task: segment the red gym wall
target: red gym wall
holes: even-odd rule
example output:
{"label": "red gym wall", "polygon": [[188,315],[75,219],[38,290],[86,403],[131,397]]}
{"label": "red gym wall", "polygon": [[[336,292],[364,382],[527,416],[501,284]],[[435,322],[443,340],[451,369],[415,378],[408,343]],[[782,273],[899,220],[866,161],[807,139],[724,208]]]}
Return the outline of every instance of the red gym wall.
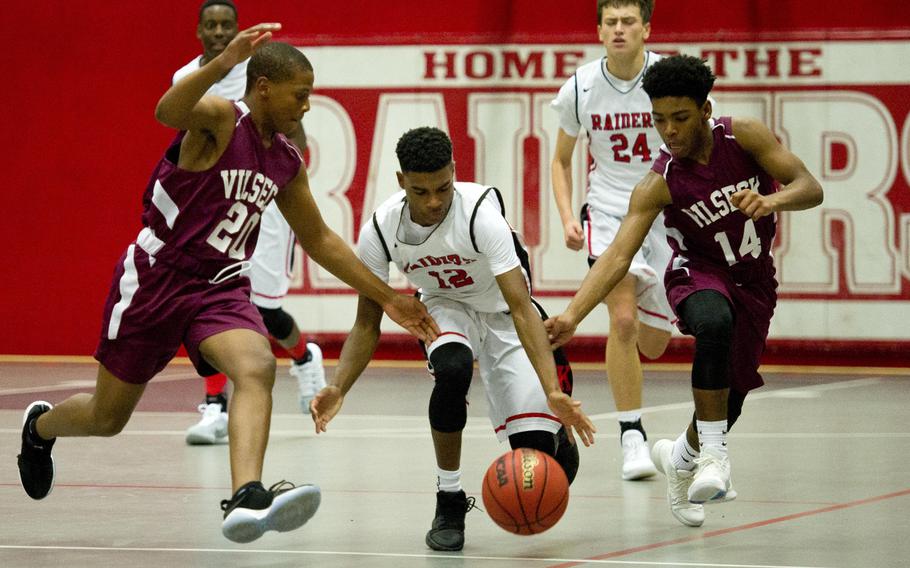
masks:
{"label": "red gym wall", "polygon": [[[782,296],[770,343],[801,361],[845,358],[873,364],[880,357],[901,365],[910,340],[910,65],[910,15],[902,1],[869,2],[857,10],[832,9],[820,0],[783,3],[661,0],[657,3],[650,46],[661,51],[703,55],[716,70],[719,113],[759,115],[813,170],[828,191],[823,209],[783,217],[777,251]],[[315,63],[317,98],[305,122],[312,143],[310,161],[314,191],[327,219],[345,237],[353,240],[363,213],[396,189],[391,149],[398,135],[418,121],[446,128],[455,142],[459,178],[497,185],[508,195],[511,223],[523,229],[534,259],[535,290],[552,312],[563,307],[584,274],[584,259],[564,252],[549,195],[549,158],[555,122],[545,105],[577,63],[599,56],[594,0],[553,3],[495,0],[411,1],[310,3],[238,1],[242,26],[266,20],[283,22],[282,38],[301,47]],[[169,84],[172,73],[200,51],[193,31],[199,2],[164,0],[157,2],[11,3],[3,13],[6,125],[2,142],[7,204],[0,226],[4,291],[0,353],[86,355],[93,351],[114,263],[139,229],[140,198],[150,172],[173,133],[154,122],[153,106]],[[324,272],[304,262],[286,306],[304,327],[329,342],[339,339],[352,322],[355,298]],[[597,359],[606,323],[604,310],[581,330]]]}

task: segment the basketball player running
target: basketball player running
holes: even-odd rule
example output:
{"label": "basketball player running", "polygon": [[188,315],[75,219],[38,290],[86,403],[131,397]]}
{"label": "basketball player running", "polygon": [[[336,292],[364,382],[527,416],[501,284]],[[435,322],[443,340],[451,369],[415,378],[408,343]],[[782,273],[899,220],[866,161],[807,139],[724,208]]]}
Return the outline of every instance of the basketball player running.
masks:
{"label": "basketball player running", "polygon": [[[347,283],[380,304],[391,317],[422,340],[433,341],[438,330],[422,304],[414,298],[397,294],[368,271],[342,239],[325,225],[311,195],[302,157],[283,135],[294,130],[307,110],[314,79],[312,65],[300,51],[285,43],[267,43],[279,24],[260,24],[239,33],[219,56],[171,87],[159,101],[155,116],[165,125],[181,130],[155,169],[144,197],[143,230],[120,259],[104,311],[102,334],[95,356],[100,361],[95,393],[76,394],[55,407],[40,400],[26,408],[18,466],[22,486],[32,499],[44,499],[53,488],[55,473],[51,450],[58,436],[113,436],[121,431],[139,401],[147,382],[168,364],[182,342],[201,375],[214,368],[228,375],[234,383],[230,425],[230,458],[234,496],[222,502],[224,535],[235,542],[250,542],[268,530],[288,531],[303,525],[315,512],[321,498],[318,487],[281,482],[266,490],[260,482],[269,429],[275,366],[261,318],[249,301],[249,280],[242,275],[257,240],[260,214],[274,197],[309,255]],[[247,94],[237,103],[204,94],[220,77],[250,55]]]}
{"label": "basketball player running", "polygon": [[[570,250],[587,250],[589,266],[593,264],[615,237],[619,226],[628,209],[631,189],[648,170],[660,145],[660,138],[651,121],[651,103],[641,87],[641,78],[647,68],[661,57],[645,49],[654,4],[653,0],[599,0],[597,4],[598,33],[607,53],[606,57],[585,64],[563,85],[552,105],[559,114],[559,128],[552,166],[552,184],[558,210],[563,223],[565,243]],[[661,278],[671,255],[659,218],[650,229],[643,246],[633,259],[629,272],[605,298],[609,316],[609,336],[606,348],[606,370],[618,414],[623,459],[621,476],[626,480],[645,479],[658,473],[650,458],[645,430],[641,421],[643,373],[638,351],[652,360],[662,355],[670,340],[674,316],[667,302]],[[575,216],[572,203],[572,161],[577,139],[583,129],[587,134],[594,163],[588,178],[588,190],[580,224]]]}
{"label": "basketball player running", "polygon": [[[425,541],[433,550],[454,551],[463,549],[465,514],[473,504],[462,491],[460,465],[462,432],[467,420],[466,400],[476,359],[486,389],[492,425],[500,442],[508,438],[512,448],[529,447],[554,455],[571,480],[577,468],[577,448],[565,437],[558,443],[562,425],[576,429],[586,446],[593,441],[594,427],[577,402],[563,392],[541,317],[529,294],[527,272],[519,260],[528,256],[505,219],[497,190],[473,183],[455,182],[451,140],[440,129],[425,127],[408,131],[399,140],[396,151],[401,169],[397,176],[402,191],[387,199],[363,225],[358,246],[362,261],[381,279],[389,280],[389,263],[394,263],[414,287],[443,332],[436,340],[424,344],[435,385],[429,403],[429,416],[438,469],[437,513]],[[343,399],[369,362],[379,338],[382,312],[377,303],[361,294],[355,323],[346,341],[333,379],[311,404],[318,434],[340,410]]]}
{"label": "basketball player running", "polygon": [[[326,384],[321,349],[314,343],[307,343],[292,316],[282,309],[281,303],[289,288],[296,241],[290,227],[273,201],[264,211],[260,224],[259,241],[251,259],[250,277],[253,302],[262,316],[271,339],[292,357],[291,374],[298,382],[299,401],[302,411],[308,412],[309,400]],[[220,54],[238,32],[237,8],[232,0],[205,0],[200,8],[196,34],[203,47],[203,53],[174,73],[173,84],[210,61]],[[210,444],[226,442],[228,433],[227,394],[226,390],[227,378],[222,372],[205,378],[206,398],[199,408],[203,418],[187,430],[186,441],[190,444]],[[248,59],[235,66],[222,78],[210,87],[206,94],[219,96],[231,100],[239,100],[245,93]],[[306,149],[306,137],[302,125],[288,137],[301,150]]]}
{"label": "basketball player running", "polygon": [[664,277],[667,293],[683,332],[696,337],[691,381],[695,410],[694,419],[676,440],[658,440],[651,455],[668,480],[668,498],[672,514],[685,525],[700,526],[704,521],[703,503],[715,503],[734,499],[726,435],[740,414],[747,392],[764,384],[758,370],[776,300],[776,282],[771,250],[776,233],[776,212],[808,209],[822,203],[823,190],[799,158],[783,147],[768,128],[753,119],[724,117],[711,119],[712,107],[708,95],[716,78],[701,60],[688,56],[675,56],[658,61],[647,72],[642,83],[652,102],[654,122],[665,144],[653,166],[632,192],[629,211],[613,243],[595,264],[564,313],[546,322],[554,345],[562,345],[572,337],[578,323],[622,280],[657,217],[663,213],[673,257]]}

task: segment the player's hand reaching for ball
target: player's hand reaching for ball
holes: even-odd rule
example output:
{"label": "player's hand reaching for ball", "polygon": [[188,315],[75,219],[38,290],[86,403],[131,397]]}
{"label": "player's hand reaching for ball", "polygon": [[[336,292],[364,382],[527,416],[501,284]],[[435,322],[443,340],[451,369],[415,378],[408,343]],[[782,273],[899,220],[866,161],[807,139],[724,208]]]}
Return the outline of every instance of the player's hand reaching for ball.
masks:
{"label": "player's hand reaching for ball", "polygon": [[594,443],[594,435],[596,429],[592,422],[581,409],[581,403],[573,399],[568,395],[560,391],[549,393],[547,400],[549,407],[565,426],[570,442],[574,443],[573,429],[579,436],[586,447]]}
{"label": "player's hand reaching for ball", "polygon": [[343,403],[344,397],[339,387],[332,385],[328,385],[320,390],[313,399],[310,404],[310,410],[317,434],[326,431],[326,426],[340,410]]}
{"label": "player's hand reaching for ball", "polygon": [[427,310],[425,305],[414,297],[397,294],[390,302],[382,307],[391,319],[417,338],[428,344],[436,339],[440,331],[435,321]]}
{"label": "player's hand reaching for ball", "polygon": [[571,316],[567,312],[556,316],[548,318],[544,323],[550,344],[553,349],[560,347],[569,341],[574,335],[577,328],[577,324]]}

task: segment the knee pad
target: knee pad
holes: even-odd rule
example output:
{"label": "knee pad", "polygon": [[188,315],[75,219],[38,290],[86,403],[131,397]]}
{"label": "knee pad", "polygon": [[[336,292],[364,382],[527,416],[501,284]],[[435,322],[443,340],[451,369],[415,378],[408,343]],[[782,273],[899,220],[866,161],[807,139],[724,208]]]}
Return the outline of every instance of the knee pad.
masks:
{"label": "knee pad", "polygon": [[555,457],[557,446],[557,439],[555,435],[549,432],[540,430],[532,430],[513,434],[508,437],[510,445],[512,449],[525,448],[529,448],[546,453],[552,457]]}
{"label": "knee pad", "polygon": [[717,390],[729,387],[729,363],[734,321],[732,310],[726,298],[721,294],[712,290],[697,292],[690,296],[681,307],[685,325],[695,337],[695,353],[692,372],[692,388],[706,390]]}
{"label": "knee pad", "polygon": [[460,343],[448,343],[434,350],[430,358],[430,363],[435,379],[435,385],[430,398],[429,407],[429,419],[431,427],[439,432],[450,433],[463,430],[467,419],[466,397],[473,373],[473,355],[469,347]]}
{"label": "knee pad", "polygon": [[565,428],[563,425],[557,433],[557,449],[554,457],[566,474],[569,484],[571,485],[577,474],[580,462],[580,457],[578,448],[578,444],[570,444]]}
{"label": "knee pad", "polygon": [[256,306],[262,317],[265,326],[269,334],[278,340],[282,340],[290,336],[293,330],[294,324],[293,318],[287,312],[280,308],[275,309]]}

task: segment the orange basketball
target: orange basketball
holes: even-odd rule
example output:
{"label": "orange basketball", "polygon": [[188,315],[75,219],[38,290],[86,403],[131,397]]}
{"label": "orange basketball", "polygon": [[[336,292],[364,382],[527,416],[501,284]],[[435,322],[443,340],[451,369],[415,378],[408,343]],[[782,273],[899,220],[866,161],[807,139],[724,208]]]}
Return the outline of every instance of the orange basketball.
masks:
{"label": "orange basketball", "polygon": [[486,511],[495,523],[504,529],[515,534],[527,535],[540,533],[555,525],[565,512],[569,500],[568,481],[563,469],[551,456],[533,449],[520,448],[504,454],[495,460],[488,469],[483,480],[482,496]]}

